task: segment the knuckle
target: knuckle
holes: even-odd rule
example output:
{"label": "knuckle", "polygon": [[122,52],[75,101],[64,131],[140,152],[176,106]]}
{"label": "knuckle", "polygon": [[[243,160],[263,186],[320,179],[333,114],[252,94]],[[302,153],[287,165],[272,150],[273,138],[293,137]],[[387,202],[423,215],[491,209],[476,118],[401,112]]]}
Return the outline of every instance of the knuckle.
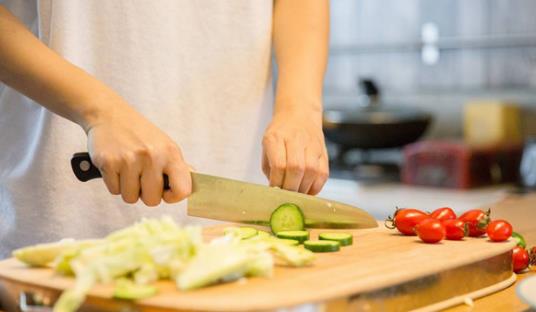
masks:
{"label": "knuckle", "polygon": [[298,173],[304,172],[305,169],[305,165],[301,163],[297,162],[292,162],[287,165],[287,168],[289,172]]}
{"label": "knuckle", "polygon": [[307,173],[319,173],[318,167],[314,164],[306,164],[304,170]]}
{"label": "knuckle", "polygon": [[125,152],[121,157],[122,162],[128,167],[131,167],[135,165],[137,161],[137,157],[135,153],[133,152]]}
{"label": "knuckle", "polygon": [[286,167],[286,164],[285,163],[280,161],[277,161],[273,163],[272,168],[277,171],[284,171]]}
{"label": "knuckle", "polygon": [[263,145],[272,143],[276,141],[277,141],[277,136],[276,134],[272,132],[268,132],[263,136],[263,140],[262,141]]}
{"label": "knuckle", "polygon": [[95,165],[99,167],[103,166],[106,161],[107,158],[105,153],[101,152],[97,152],[99,153],[95,153],[92,157],[92,161]]}

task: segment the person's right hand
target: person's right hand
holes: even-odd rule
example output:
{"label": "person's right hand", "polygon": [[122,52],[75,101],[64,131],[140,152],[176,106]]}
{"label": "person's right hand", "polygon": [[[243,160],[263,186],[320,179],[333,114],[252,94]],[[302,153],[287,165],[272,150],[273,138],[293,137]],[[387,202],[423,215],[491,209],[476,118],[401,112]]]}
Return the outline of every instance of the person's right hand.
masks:
{"label": "person's right hand", "polygon": [[[120,194],[126,203],[136,203],[140,197],[147,206],[156,206],[163,200],[169,203],[177,202],[187,197],[191,192],[191,179],[189,166],[184,161],[179,146],[175,143],[164,133],[117,96],[111,98],[113,103],[109,103],[110,110],[100,114],[86,129],[88,137],[88,148],[92,161],[100,170],[108,190],[113,194]],[[163,190],[163,173],[169,177],[169,190]]]}

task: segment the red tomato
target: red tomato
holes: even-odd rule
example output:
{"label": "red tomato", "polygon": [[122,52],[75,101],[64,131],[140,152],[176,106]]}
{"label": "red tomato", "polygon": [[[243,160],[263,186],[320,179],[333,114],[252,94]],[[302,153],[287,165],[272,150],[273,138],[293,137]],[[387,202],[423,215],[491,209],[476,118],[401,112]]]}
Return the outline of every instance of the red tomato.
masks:
{"label": "red tomato", "polygon": [[430,215],[431,217],[437,219],[441,221],[452,219],[456,219],[456,215],[454,211],[449,207],[444,207],[434,210]]}
{"label": "red tomato", "polygon": [[468,231],[468,227],[464,221],[457,219],[449,219],[447,220],[441,221],[445,228],[446,234],[446,239],[451,240],[461,240],[466,236]]}
{"label": "red tomato", "polygon": [[481,236],[486,233],[486,229],[488,224],[490,220],[490,209],[486,212],[479,209],[474,209],[465,212],[458,218],[468,224],[469,232],[469,236],[473,237],[477,237]]}
{"label": "red tomato", "polygon": [[517,246],[515,247],[514,247],[512,255],[513,269],[515,273],[518,273],[522,271],[528,267],[529,261],[529,254],[524,248]]}
{"label": "red tomato", "polygon": [[444,239],[445,235],[445,228],[443,224],[438,220],[430,217],[418,223],[415,229],[416,233],[423,242],[428,243],[436,243]]}
{"label": "red tomato", "polygon": [[487,229],[487,233],[490,240],[497,242],[501,242],[506,240],[511,237],[513,229],[512,227],[507,221],[503,220],[494,220],[488,224]]}
{"label": "red tomato", "polygon": [[392,229],[397,228],[399,232],[405,235],[415,235],[415,231],[414,229],[417,224],[428,217],[426,213],[416,209],[409,208],[405,208],[401,209],[397,208],[394,214],[394,218],[389,216],[385,223],[386,227]]}

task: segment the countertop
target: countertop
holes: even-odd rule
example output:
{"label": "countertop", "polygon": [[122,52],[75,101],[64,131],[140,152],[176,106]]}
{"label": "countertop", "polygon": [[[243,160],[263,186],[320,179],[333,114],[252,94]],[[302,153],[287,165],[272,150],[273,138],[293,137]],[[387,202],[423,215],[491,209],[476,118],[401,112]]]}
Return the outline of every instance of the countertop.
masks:
{"label": "countertop", "polygon": [[377,219],[382,220],[393,213],[397,205],[399,208],[410,207],[427,211],[431,211],[439,207],[449,206],[454,209],[457,213],[477,207],[484,207],[495,203],[507,197],[511,188],[508,186],[501,186],[468,190],[456,190],[426,187],[420,187],[404,185],[399,183],[380,183],[372,184],[339,179],[329,179],[319,196],[325,198],[349,204],[365,209]]}

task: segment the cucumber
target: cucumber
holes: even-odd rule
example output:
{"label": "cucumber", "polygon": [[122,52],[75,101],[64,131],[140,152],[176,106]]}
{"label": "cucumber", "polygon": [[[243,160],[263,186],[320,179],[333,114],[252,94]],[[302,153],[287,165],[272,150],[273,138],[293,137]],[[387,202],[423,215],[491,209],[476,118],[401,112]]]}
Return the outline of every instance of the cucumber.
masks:
{"label": "cucumber", "polygon": [[352,245],[353,241],[353,237],[351,234],[345,233],[323,233],[319,234],[319,240],[335,241],[339,243],[341,246],[345,246]]}
{"label": "cucumber", "polygon": [[296,246],[300,244],[301,243],[297,240],[293,239],[289,239],[279,238],[278,241],[291,246]]}
{"label": "cucumber", "polygon": [[254,228],[250,227],[228,227],[224,229],[224,234],[230,234],[232,233],[242,239],[248,239],[258,235],[258,230]]}
{"label": "cucumber", "polygon": [[519,246],[523,248],[526,248],[526,242],[523,236],[520,234],[516,232],[512,232],[511,238],[512,237],[516,242],[518,247]]}
{"label": "cucumber", "polygon": [[301,210],[297,205],[290,203],[286,203],[281,205],[272,212],[270,219],[270,225],[273,233],[276,234],[282,231],[299,231],[304,230],[305,221],[304,216]]}
{"label": "cucumber", "polygon": [[340,250],[340,245],[337,241],[325,240],[318,240],[316,241],[312,240],[308,240],[304,242],[304,247],[309,250],[313,252],[335,252]]}
{"label": "cucumber", "polygon": [[289,239],[299,241],[297,242],[302,243],[305,241],[309,239],[309,232],[305,231],[281,231],[276,234],[277,237],[281,239]]}

